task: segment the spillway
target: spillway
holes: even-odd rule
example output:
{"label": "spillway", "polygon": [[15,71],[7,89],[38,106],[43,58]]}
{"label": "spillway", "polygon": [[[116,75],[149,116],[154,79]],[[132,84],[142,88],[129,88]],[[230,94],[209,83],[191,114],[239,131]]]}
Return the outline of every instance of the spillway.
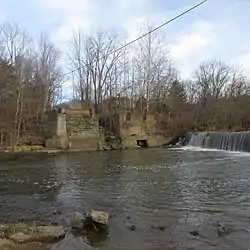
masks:
{"label": "spillway", "polygon": [[189,141],[188,146],[216,149],[232,151],[249,152],[250,152],[250,132],[195,132],[197,133],[192,133]]}

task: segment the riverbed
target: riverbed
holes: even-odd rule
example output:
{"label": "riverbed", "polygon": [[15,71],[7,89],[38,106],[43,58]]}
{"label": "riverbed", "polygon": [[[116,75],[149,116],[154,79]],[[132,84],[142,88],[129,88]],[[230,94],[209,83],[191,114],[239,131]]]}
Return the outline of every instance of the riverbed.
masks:
{"label": "riverbed", "polygon": [[[191,148],[183,149],[154,149],[66,154],[49,155],[42,157],[22,158],[17,161],[0,161],[0,221],[9,221],[32,220],[47,223],[57,223],[67,228],[70,224],[70,217],[73,212],[81,212],[91,208],[108,212],[111,216],[109,223],[109,232],[102,234],[88,234],[85,239],[94,247],[99,249],[122,250],[133,249],[140,250],[195,249],[244,249],[248,250],[250,245],[250,153],[236,153],[212,150],[202,150]],[[222,235],[218,235],[218,222],[224,226],[225,230]]]}

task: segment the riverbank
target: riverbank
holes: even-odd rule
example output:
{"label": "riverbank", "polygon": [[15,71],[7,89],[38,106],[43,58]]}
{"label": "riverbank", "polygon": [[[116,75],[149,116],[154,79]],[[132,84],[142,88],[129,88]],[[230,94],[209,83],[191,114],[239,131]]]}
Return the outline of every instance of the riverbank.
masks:
{"label": "riverbank", "polygon": [[127,140],[124,146],[118,147],[101,147],[98,144],[96,148],[90,148],[78,149],[70,148],[65,150],[59,149],[52,149],[41,146],[36,145],[34,146],[25,146],[27,145],[15,147],[14,151],[11,147],[0,148],[0,160],[18,160],[23,158],[27,159],[28,158],[33,158],[33,157],[37,158],[46,156],[51,155],[51,156],[59,154],[85,153],[98,152],[118,151],[131,150],[139,150],[147,148],[158,148],[163,146],[165,141],[167,140],[163,139],[159,140],[154,140],[150,139],[150,144],[146,144],[146,146],[142,145],[142,146],[136,144],[136,140]]}
{"label": "riverbank", "polygon": [[48,225],[44,226],[37,225],[36,226],[34,222],[29,224],[21,223],[8,223],[0,225],[0,250],[35,250],[46,249],[52,245],[52,244],[57,242],[65,238],[66,234],[65,230],[60,226],[52,226]]}
{"label": "riverbank", "polygon": [[39,145],[34,145],[30,146],[24,145],[20,145],[22,146],[17,146],[13,148],[9,146],[4,147],[0,147],[0,153],[29,153],[33,152],[46,153],[55,153],[60,152],[63,150],[53,149],[49,149],[43,146]]}
{"label": "riverbank", "polygon": [[23,151],[17,150],[0,150],[0,161],[3,160],[3,161],[7,160],[18,160],[23,158],[27,159],[32,158],[38,158],[43,157],[49,155],[55,155],[60,153],[64,153],[67,151],[57,150],[44,149],[46,148],[38,150],[21,150]]}
{"label": "riverbank", "polygon": [[[76,212],[73,215],[71,219],[71,226],[66,230],[63,226],[55,225],[39,225],[35,222],[28,222],[6,223],[0,224],[0,250],[22,250],[32,249],[36,250],[43,249],[63,250],[76,249],[92,249],[84,239],[84,236],[90,232],[93,232],[97,234],[101,234],[102,232],[106,232],[108,228],[109,215],[105,212],[94,210],[87,210],[84,214]],[[75,243],[77,243],[77,237],[75,234],[81,235],[81,240],[79,246],[75,248]]]}
{"label": "riverbank", "polygon": [[[47,156],[54,156],[62,154],[65,155],[77,154],[86,153],[105,152],[122,151],[132,151],[145,149],[146,148],[135,147],[131,147],[129,148],[125,148],[120,150],[116,149],[98,150],[50,150],[30,151],[0,151],[0,161],[15,161],[25,159],[25,160],[29,160],[43,158]],[[147,149],[154,148],[160,148],[163,146],[152,146],[154,147],[150,147]]]}

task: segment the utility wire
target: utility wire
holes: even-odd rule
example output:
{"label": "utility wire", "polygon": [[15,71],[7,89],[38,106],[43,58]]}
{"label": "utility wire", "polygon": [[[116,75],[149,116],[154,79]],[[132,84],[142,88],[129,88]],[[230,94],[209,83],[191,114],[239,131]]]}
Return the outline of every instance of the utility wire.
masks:
{"label": "utility wire", "polygon": [[[121,50],[127,47],[141,39],[152,33],[153,33],[161,28],[178,19],[183,16],[199,7],[207,2],[209,0],[205,0],[201,2],[190,8],[178,15],[164,23],[160,25],[146,33],[129,42],[122,46],[116,49],[102,57],[99,58],[93,61],[93,62],[97,62],[100,60],[104,59],[108,56]],[[83,67],[84,66],[81,66],[73,70],[68,72],[61,75],[63,77],[70,74],[75,72]]]}

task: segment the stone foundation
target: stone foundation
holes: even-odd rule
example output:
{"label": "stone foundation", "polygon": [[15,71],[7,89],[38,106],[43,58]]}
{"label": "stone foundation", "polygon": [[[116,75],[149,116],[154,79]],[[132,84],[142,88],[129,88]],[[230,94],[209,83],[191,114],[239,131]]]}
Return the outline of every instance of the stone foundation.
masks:
{"label": "stone foundation", "polygon": [[46,147],[50,149],[54,149],[78,151],[83,151],[102,150],[128,148],[138,148],[137,142],[146,140],[149,147],[153,147],[163,145],[165,141],[163,137],[159,136],[153,136],[150,128],[154,127],[154,123],[152,119],[147,123],[142,123],[140,118],[135,118],[129,121],[121,119],[122,116],[120,115],[120,135],[123,143],[119,141],[110,145],[105,140],[105,133],[107,139],[106,131],[101,130],[97,119],[89,111],[78,109],[80,110],[73,110],[59,109],[50,111],[47,114],[47,120],[45,125]]}
{"label": "stone foundation", "polygon": [[164,144],[166,140],[164,137],[160,136],[154,136],[156,137],[150,136],[139,136],[133,135],[135,136],[127,136],[123,138],[123,148],[138,148],[137,141],[140,141],[147,140],[148,147],[155,147],[160,146]]}
{"label": "stone foundation", "polygon": [[88,137],[71,137],[70,140],[70,145],[69,149],[73,151],[87,151],[102,150],[102,147],[104,142],[104,138],[101,136],[92,136]]}

